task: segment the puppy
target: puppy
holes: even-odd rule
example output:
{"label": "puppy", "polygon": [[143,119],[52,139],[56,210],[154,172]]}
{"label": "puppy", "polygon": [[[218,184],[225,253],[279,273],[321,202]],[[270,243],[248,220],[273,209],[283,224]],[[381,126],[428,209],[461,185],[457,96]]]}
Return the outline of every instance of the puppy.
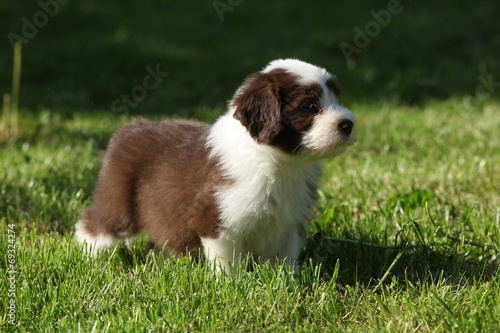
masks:
{"label": "puppy", "polygon": [[319,161],[339,154],[356,141],[355,118],[352,112],[338,104],[340,91],[336,78],[322,68],[294,59],[274,60],[260,72],[250,75],[236,92],[229,104],[229,110],[211,126],[193,121],[167,121],[156,123],[137,119],[114,133],[105,155],[91,205],[84,210],[82,218],[76,225],[76,238],[94,250],[104,247],[113,247],[118,240],[131,238],[142,230],[146,231],[153,243],[176,256],[183,256],[188,252],[196,256],[201,250],[209,261],[216,262],[217,269],[229,272],[229,267],[247,254],[251,254],[263,260],[285,259],[289,266],[293,266],[304,244],[307,222],[311,219],[321,173]]}

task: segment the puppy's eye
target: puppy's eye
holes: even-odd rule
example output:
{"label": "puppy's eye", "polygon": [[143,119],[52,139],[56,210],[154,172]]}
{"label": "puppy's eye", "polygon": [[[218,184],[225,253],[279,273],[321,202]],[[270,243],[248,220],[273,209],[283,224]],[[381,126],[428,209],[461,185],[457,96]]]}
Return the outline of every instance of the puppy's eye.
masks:
{"label": "puppy's eye", "polygon": [[312,110],[318,109],[318,105],[316,103],[308,102],[304,105],[304,107],[305,109]]}

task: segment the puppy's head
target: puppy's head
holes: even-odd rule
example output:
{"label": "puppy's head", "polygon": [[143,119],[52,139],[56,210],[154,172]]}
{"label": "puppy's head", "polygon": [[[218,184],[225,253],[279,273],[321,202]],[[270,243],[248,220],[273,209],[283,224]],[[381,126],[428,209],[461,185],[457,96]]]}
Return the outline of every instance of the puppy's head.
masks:
{"label": "puppy's head", "polygon": [[294,59],[274,60],[262,71],[249,76],[235,94],[231,102],[231,106],[234,111],[233,116],[243,125],[254,140],[259,143],[274,146],[289,154],[309,156],[317,158],[331,157],[339,154],[356,141],[356,132],[354,128],[355,117],[352,112],[338,104],[338,100],[340,93],[336,78],[330,74],[325,69]]}

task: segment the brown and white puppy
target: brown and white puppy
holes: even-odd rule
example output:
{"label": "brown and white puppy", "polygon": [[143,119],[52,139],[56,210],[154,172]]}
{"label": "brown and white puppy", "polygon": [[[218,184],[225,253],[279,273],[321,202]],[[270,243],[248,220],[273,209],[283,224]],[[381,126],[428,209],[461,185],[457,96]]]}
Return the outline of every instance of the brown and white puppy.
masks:
{"label": "brown and white puppy", "polygon": [[312,216],[311,207],[315,204],[321,171],[319,161],[339,154],[356,141],[355,118],[352,112],[338,104],[339,90],[336,79],[324,69],[295,59],[275,60],[262,71],[249,76],[235,94],[229,105],[229,111],[211,126],[193,121],[167,121],[156,123],[140,120],[133,121],[115,133],[106,152],[91,205],[84,210],[82,218],[76,225],[76,237],[94,250],[103,247],[113,247],[119,239],[129,239],[144,229],[157,247],[164,248],[174,255],[196,254],[201,250],[210,261],[216,261],[218,269],[229,271],[230,263],[234,263],[247,254],[252,254],[262,260],[286,259],[292,267],[304,244],[306,226]]}

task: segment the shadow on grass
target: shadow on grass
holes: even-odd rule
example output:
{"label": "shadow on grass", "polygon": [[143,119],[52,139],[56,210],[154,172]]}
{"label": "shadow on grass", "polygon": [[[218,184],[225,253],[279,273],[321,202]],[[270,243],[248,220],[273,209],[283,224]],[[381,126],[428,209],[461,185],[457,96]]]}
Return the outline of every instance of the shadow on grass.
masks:
{"label": "shadow on grass", "polygon": [[[480,281],[487,282],[496,278],[500,269],[500,260],[492,255],[487,246],[480,247],[476,244],[462,244],[458,241],[453,241],[441,244],[429,245],[419,243],[415,245],[409,244],[407,239],[401,235],[399,244],[392,246],[376,244],[359,239],[355,240],[346,238],[337,239],[318,233],[308,240],[300,258],[301,271],[312,270],[303,275],[304,279],[299,279],[300,283],[306,285],[312,284],[316,279],[311,279],[312,275],[318,275],[321,281],[327,283],[334,278],[337,285],[352,286],[360,284],[365,287],[374,288],[395,284],[403,288],[409,288],[418,285],[430,285],[443,284],[456,285]],[[142,265],[153,258],[149,255],[162,256],[163,260],[176,260],[180,266],[209,265],[201,253],[198,257],[187,256],[177,259],[164,254],[157,250],[147,241],[147,237],[141,237],[134,246],[119,245],[116,250],[115,263],[125,270],[135,270],[138,265]],[[250,257],[244,261],[243,270],[252,271],[259,265],[254,258]],[[466,252],[474,252],[473,257],[483,259],[471,259],[462,254],[457,254],[462,246],[470,247]],[[337,261],[339,265],[336,269]]]}
{"label": "shadow on grass", "polygon": [[[337,282],[341,284],[352,285],[359,283],[366,286],[389,285],[396,282],[400,285],[446,283],[454,284],[466,281],[471,283],[476,280],[488,281],[496,277],[499,271],[500,261],[491,254],[486,244],[479,248],[479,244],[464,244],[457,240],[449,240],[439,244],[425,244],[421,242],[413,245],[404,237],[400,238],[398,244],[393,246],[375,244],[362,239],[336,238],[326,236],[321,233],[318,233],[308,240],[301,257],[302,262],[321,267],[321,273],[324,280],[329,280],[334,276],[337,260],[340,264],[337,275]],[[464,246],[469,247],[467,252],[473,252],[477,255],[471,257],[482,258],[481,260],[471,259],[460,253],[459,249]]]}

